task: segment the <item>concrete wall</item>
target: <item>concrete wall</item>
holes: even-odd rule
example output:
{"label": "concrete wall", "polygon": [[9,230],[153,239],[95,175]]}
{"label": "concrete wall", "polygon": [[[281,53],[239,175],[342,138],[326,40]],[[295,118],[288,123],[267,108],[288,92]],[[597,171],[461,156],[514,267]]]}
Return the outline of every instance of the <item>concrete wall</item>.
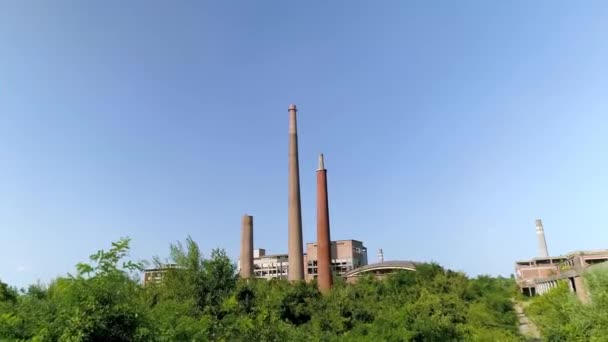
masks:
{"label": "concrete wall", "polygon": [[[331,242],[332,271],[334,275],[340,275],[345,273],[354,268],[367,265],[367,250],[361,241],[353,240],[339,240]],[[316,269],[317,251],[316,243],[307,243],[306,247],[305,268],[306,281],[311,281],[316,278],[317,273]]]}

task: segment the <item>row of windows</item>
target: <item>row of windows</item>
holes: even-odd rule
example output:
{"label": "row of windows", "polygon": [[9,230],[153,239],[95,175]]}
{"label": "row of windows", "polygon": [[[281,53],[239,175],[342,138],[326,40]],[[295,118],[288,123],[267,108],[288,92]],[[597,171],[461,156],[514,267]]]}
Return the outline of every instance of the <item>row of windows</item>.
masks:
{"label": "row of windows", "polygon": [[285,275],[288,273],[285,271],[280,272],[276,270],[270,270],[268,271],[256,271],[253,273],[257,276],[277,275]]}
{"label": "row of windows", "polygon": [[[331,267],[332,272],[339,274],[342,274],[347,272],[353,269],[353,267],[343,266],[338,266],[340,267],[334,266]],[[318,268],[316,267],[309,267],[307,270],[307,274],[311,275],[315,274],[314,275],[318,274]]]}
{"label": "row of windows", "polygon": [[160,272],[150,272],[146,273],[146,276],[149,277],[159,278],[162,277],[162,273]]}
{"label": "row of windows", "polygon": [[287,268],[287,265],[283,264],[254,264],[254,268],[256,269],[269,268]]}
{"label": "row of windows", "polygon": [[[349,265],[353,263],[353,259],[332,259],[331,264],[334,265]],[[318,261],[316,260],[311,260],[313,261],[308,261],[308,266],[317,266]],[[354,263],[358,263],[360,261],[356,260],[355,259]]]}

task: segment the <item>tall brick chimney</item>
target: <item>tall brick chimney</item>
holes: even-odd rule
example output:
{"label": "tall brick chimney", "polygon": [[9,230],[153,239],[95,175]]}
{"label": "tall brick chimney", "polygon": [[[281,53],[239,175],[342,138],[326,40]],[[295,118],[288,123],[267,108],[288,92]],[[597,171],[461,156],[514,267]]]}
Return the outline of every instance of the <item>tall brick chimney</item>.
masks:
{"label": "tall brick chimney", "polygon": [[241,278],[246,279],[253,277],[253,216],[245,214],[242,219],[242,234],[240,256],[240,274]]}
{"label": "tall brick chimney", "polygon": [[331,245],[330,232],[329,213],[328,202],[327,179],[327,171],[324,166],[324,162],[323,153],[319,157],[319,163],[317,173],[317,252],[318,286],[320,291],[325,294],[331,290],[332,284],[331,261]]}
{"label": "tall brick chimney", "polygon": [[296,107],[293,103],[288,109],[289,115],[289,141],[288,164],[288,261],[289,265],[288,272],[288,280],[293,281],[299,281],[304,280],[303,253],[302,224],[300,194],[298,148]]}
{"label": "tall brick chimney", "polygon": [[535,224],[536,222],[536,230],[538,242],[538,249],[539,257],[548,258],[549,256],[546,240],[544,232],[544,228],[541,219],[536,219]]}

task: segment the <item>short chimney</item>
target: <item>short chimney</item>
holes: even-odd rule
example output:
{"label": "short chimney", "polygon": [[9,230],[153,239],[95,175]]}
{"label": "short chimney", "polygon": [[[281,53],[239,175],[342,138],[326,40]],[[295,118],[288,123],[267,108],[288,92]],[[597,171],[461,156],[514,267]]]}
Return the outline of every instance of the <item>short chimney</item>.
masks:
{"label": "short chimney", "polygon": [[253,275],[253,232],[253,216],[244,215],[242,219],[242,238],[241,242],[240,265],[240,274],[241,278],[246,279],[251,278]]}
{"label": "short chimney", "polygon": [[331,289],[332,285],[331,260],[331,249],[330,226],[328,200],[327,177],[327,171],[324,166],[324,158],[322,153],[319,157],[319,161],[317,173],[317,255],[318,285],[320,292],[327,294]]}

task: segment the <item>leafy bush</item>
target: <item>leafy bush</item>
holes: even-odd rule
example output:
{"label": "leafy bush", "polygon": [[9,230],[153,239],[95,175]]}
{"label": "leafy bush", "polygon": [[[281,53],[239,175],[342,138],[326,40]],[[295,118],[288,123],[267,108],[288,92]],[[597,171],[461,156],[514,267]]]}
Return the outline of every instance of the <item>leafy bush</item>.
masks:
{"label": "leafy bush", "polygon": [[587,304],[580,302],[574,293],[570,291],[567,283],[562,283],[542,296],[535,297],[531,302],[527,310],[530,317],[537,325],[546,339],[553,341],[604,341],[608,335],[608,269],[589,270],[584,277],[591,296],[591,303]]}
{"label": "leafy bush", "polygon": [[[142,286],[133,274],[141,268],[141,264],[125,261],[129,248],[129,239],[114,242],[108,251],[99,251],[91,256],[91,262],[78,264],[76,275],[56,279],[48,286],[34,285],[22,294],[0,282],[0,340],[67,341],[456,341],[519,340],[516,317],[511,300],[514,284],[512,279],[482,276],[471,280],[463,274],[446,270],[436,264],[420,264],[415,272],[399,272],[381,281],[370,276],[361,278],[357,284],[346,284],[338,278],[329,296],[320,295],[315,282],[294,284],[281,280],[238,279],[234,265],[222,250],[214,250],[208,259],[204,258],[197,244],[189,236],[184,244],[178,243],[170,246],[169,262],[176,265],[164,275],[162,283]],[[604,279],[596,278],[597,286],[602,286]],[[154,258],[157,265],[161,264],[159,258]]]}

